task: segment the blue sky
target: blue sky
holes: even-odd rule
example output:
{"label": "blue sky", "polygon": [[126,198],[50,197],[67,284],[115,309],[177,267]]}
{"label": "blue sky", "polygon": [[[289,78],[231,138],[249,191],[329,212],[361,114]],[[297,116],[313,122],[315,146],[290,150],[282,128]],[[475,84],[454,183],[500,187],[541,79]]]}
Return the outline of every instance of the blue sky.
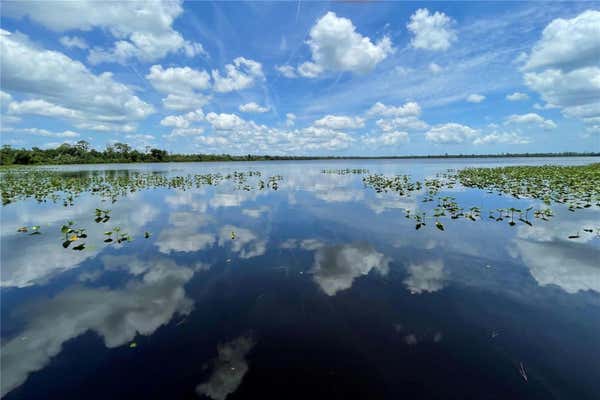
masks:
{"label": "blue sky", "polygon": [[142,149],[151,146],[184,153],[335,155],[380,155],[571,151],[600,151],[600,3],[448,2],[281,2],[277,3],[149,2],[5,2],[2,9],[1,108],[2,143],[20,147],[49,147],[84,139],[98,149],[117,141]]}

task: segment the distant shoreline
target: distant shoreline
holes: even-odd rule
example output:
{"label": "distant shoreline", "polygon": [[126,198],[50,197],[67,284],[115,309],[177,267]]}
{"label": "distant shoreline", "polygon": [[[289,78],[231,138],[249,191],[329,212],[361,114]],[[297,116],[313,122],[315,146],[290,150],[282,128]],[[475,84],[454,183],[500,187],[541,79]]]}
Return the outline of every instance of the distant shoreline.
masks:
{"label": "distant shoreline", "polygon": [[128,144],[119,143],[109,146],[104,150],[99,151],[91,148],[87,142],[81,141],[74,145],[64,144],[54,149],[16,149],[9,146],[3,146],[0,150],[0,165],[5,166],[18,165],[22,166],[29,165],[41,166],[46,165],[103,164],[142,163],[187,162],[219,162],[242,161],[291,161],[314,160],[385,160],[408,159],[464,159],[487,158],[542,158],[565,157],[600,157],[600,152],[571,152],[549,153],[511,153],[489,154],[456,154],[422,155],[352,156],[291,156],[210,154],[170,154],[165,150],[153,148],[143,152],[133,149]]}

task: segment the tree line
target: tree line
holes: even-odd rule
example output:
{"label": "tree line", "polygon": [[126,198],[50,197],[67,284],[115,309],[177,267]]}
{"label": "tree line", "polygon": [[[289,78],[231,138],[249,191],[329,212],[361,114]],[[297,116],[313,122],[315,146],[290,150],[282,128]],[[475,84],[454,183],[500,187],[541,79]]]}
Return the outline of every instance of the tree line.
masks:
{"label": "tree line", "polygon": [[88,142],[81,140],[72,145],[66,143],[52,149],[43,149],[36,147],[29,149],[20,149],[4,144],[0,149],[0,165],[37,165],[115,163],[175,162],[230,161],[244,161],[338,159],[393,159],[416,158],[479,158],[502,157],[561,157],[584,156],[600,156],[600,152],[523,153],[480,154],[426,155],[378,156],[374,157],[362,156],[279,156],[257,155],[201,154],[172,154],[163,149],[153,148],[148,148],[144,151],[139,151],[124,143],[117,143],[107,146],[105,150],[100,151],[92,148]]}

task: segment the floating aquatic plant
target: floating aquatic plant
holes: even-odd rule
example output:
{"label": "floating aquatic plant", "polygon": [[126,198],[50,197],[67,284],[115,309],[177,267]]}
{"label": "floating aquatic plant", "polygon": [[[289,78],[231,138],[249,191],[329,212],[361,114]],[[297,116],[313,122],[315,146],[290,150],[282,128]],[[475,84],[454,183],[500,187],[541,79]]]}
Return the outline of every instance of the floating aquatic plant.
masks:
{"label": "floating aquatic plant", "polygon": [[[65,235],[65,239],[62,244],[63,248],[68,248],[72,243],[87,238],[87,234],[85,229],[75,227],[73,221],[69,221],[61,227],[61,233]],[[85,243],[82,242],[72,248],[73,250],[82,251],[85,247]]]}
{"label": "floating aquatic plant", "polygon": [[549,206],[555,203],[565,204],[570,212],[600,205],[600,163],[582,166],[520,166],[493,168],[469,168],[458,171],[450,170],[431,179],[425,179],[423,183],[413,180],[407,175],[388,176],[377,174],[364,176],[362,180],[365,186],[373,189],[378,193],[395,192],[402,196],[410,196],[414,191],[422,194],[422,203],[438,202],[431,217],[427,215],[429,211],[421,211],[411,214],[410,210],[406,210],[405,217],[415,219],[417,230],[426,225],[425,221],[429,218],[434,218],[436,228],[443,231],[444,226],[440,219],[448,216],[452,219],[464,218],[473,221],[481,220],[481,207],[472,205],[467,211],[457,203],[455,197],[439,195],[442,190],[454,188],[458,184],[468,188],[484,190],[489,193],[507,194],[517,199],[533,199],[541,201],[545,206],[535,209],[532,205],[523,210],[515,207],[503,208],[488,211],[488,220],[500,222],[506,220],[510,226],[516,226],[518,221],[531,227],[530,213],[534,218],[548,221],[554,214]]}
{"label": "floating aquatic plant", "polygon": [[[120,198],[134,192],[147,189],[164,188],[183,190],[209,185],[213,186],[218,185],[225,181],[232,181],[236,190],[261,190],[268,189],[277,190],[282,177],[278,175],[268,177],[265,183],[259,171],[235,172],[224,175],[219,173],[190,175],[169,177],[163,174],[155,173],[115,173],[115,171],[106,171],[101,174],[95,173],[79,173],[75,174],[45,169],[28,169],[10,169],[1,173],[0,188],[2,199],[2,204],[6,205],[22,199],[33,198],[40,202],[45,202],[49,200],[53,202],[61,201],[65,207],[73,206],[78,196],[84,193],[90,193],[101,197],[114,203]],[[97,216],[100,222],[106,222],[110,217],[107,210],[99,210]],[[257,180],[256,185],[250,180]]]}

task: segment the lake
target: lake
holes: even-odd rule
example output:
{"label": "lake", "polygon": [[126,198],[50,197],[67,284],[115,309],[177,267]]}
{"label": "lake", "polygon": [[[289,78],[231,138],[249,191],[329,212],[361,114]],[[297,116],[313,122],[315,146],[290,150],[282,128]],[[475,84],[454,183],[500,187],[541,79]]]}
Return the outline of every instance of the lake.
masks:
{"label": "lake", "polygon": [[352,160],[280,162],[101,165],[46,167],[69,178],[106,177],[132,179],[141,174],[159,178],[215,173],[215,182],[200,177],[188,184],[150,184],[114,197],[115,203],[91,190],[64,201],[70,194],[58,193],[54,200],[17,199],[1,208],[1,392],[5,399],[112,399],[117,398],[308,399],[319,398],[418,399],[599,399],[600,391],[600,207],[594,206],[571,212],[566,205],[552,204],[553,218],[513,224],[488,218],[488,212],[502,207],[537,208],[541,201],[455,185],[441,188],[438,196],[450,196],[466,208],[482,208],[476,220],[444,218],[439,229],[432,220],[418,230],[411,216],[436,206],[427,202],[424,188],[401,195],[393,191],[377,191],[362,180],[368,174],[407,175],[419,181],[466,167],[517,165],[581,165],[598,162],[597,158],[528,158],[520,159]]}

